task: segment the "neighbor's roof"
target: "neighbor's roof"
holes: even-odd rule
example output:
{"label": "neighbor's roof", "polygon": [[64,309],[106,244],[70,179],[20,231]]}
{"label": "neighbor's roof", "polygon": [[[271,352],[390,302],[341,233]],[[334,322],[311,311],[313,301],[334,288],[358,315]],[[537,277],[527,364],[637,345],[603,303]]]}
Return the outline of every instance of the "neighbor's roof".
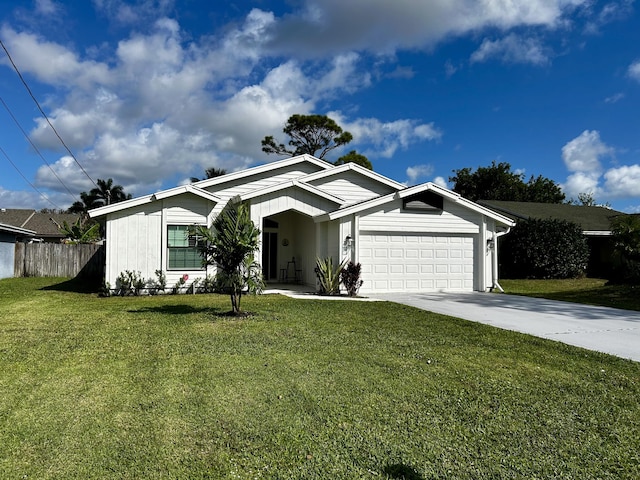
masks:
{"label": "neighbor's roof", "polygon": [[79,219],[79,214],[57,213],[48,213],[38,212],[33,209],[0,209],[0,223],[28,230],[34,232],[35,236],[47,238],[61,238],[65,236],[60,232],[57,224],[62,225],[64,221],[70,224],[74,223]]}
{"label": "neighbor's roof", "polygon": [[503,214],[515,220],[522,219],[553,219],[570,221],[579,224],[584,232],[610,232],[610,222],[613,217],[624,214],[622,212],[616,211],[609,208],[598,206],[582,206],[567,204],[556,204],[532,202],[500,201],[492,200],[480,200],[479,203]]}

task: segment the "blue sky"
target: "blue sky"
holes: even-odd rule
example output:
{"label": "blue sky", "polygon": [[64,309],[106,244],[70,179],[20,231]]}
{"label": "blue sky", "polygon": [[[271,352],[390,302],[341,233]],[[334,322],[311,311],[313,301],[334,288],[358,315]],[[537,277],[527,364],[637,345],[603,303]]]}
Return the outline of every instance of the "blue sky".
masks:
{"label": "blue sky", "polygon": [[[329,115],[355,137],[345,150],[331,152],[329,161],[353,149],[368,156],[376,171],[408,185],[430,181],[445,185],[455,169],[490,165],[493,160],[509,163],[526,177],[542,175],[560,183],[568,199],[587,193],[621,211],[640,212],[640,18],[633,0],[429,0],[315,0],[214,2],[203,0],[95,0],[91,1],[15,0],[0,3],[0,38],[38,101],[78,162],[69,156],[38,110],[4,53],[0,49],[0,95],[6,106],[0,104],[0,208],[66,208],[98,178],[112,178],[136,196],[179,184],[213,166],[233,171],[278,159],[261,152],[260,141],[267,134],[283,140],[282,127],[293,113]],[[19,129],[26,131],[36,151]]]}

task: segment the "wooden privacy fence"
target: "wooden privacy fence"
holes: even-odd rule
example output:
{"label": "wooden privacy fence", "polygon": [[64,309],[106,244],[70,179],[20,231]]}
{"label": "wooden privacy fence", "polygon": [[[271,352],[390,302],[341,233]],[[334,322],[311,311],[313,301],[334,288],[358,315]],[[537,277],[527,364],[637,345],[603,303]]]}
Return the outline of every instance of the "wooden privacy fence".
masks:
{"label": "wooden privacy fence", "polygon": [[105,250],[103,245],[87,244],[37,243],[15,243],[14,277],[74,277],[79,276],[101,280],[104,274]]}

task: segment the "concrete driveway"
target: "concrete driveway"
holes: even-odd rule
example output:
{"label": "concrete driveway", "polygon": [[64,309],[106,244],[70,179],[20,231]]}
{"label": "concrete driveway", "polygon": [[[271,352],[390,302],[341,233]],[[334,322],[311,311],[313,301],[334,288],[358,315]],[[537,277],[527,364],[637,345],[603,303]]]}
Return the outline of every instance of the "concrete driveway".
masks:
{"label": "concrete driveway", "polygon": [[630,359],[640,362],[640,312],[593,306],[511,295],[474,292],[472,293],[420,293],[380,294],[375,296],[381,299],[408,305],[432,312],[449,315],[506,329],[516,331]]}

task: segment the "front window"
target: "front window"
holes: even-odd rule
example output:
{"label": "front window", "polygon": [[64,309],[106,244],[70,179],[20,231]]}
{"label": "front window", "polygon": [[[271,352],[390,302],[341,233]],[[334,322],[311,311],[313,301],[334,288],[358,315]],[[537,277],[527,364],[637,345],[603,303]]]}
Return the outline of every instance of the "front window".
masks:
{"label": "front window", "polygon": [[198,245],[202,240],[200,236],[188,236],[189,225],[168,225],[168,270],[198,270],[203,268],[202,263],[202,258],[198,249]]}

